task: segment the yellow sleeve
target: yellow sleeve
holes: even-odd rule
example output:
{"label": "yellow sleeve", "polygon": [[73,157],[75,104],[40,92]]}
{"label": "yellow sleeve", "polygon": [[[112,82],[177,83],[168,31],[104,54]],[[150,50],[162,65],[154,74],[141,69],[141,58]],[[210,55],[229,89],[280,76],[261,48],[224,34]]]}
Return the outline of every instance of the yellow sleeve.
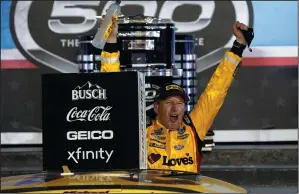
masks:
{"label": "yellow sleeve", "polygon": [[101,56],[101,72],[120,72],[120,60],[119,62],[120,51],[116,52],[112,52],[112,53],[106,51],[102,51]]}
{"label": "yellow sleeve", "polygon": [[218,112],[223,104],[229,88],[231,84],[233,79],[233,75],[237,66],[242,59],[242,58],[230,51],[227,51],[224,57],[213,74],[207,86],[207,87],[201,95],[196,104],[194,108],[190,113],[190,117],[192,121],[201,140],[203,141],[209,129],[213,123]]}

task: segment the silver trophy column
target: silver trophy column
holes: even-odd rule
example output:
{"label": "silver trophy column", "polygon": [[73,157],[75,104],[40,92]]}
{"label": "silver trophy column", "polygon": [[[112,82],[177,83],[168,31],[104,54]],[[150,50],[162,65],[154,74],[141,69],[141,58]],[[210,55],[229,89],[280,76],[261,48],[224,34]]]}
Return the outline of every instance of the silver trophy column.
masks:
{"label": "silver trophy column", "polygon": [[79,48],[77,56],[77,60],[79,68],[79,73],[96,73],[100,71],[101,63],[101,51],[102,50],[98,49],[91,44],[91,40],[92,41],[94,36],[92,35],[84,35],[79,37]]}
{"label": "silver trophy column", "polygon": [[161,85],[172,82],[172,76],[182,71],[173,69],[175,50],[175,25],[168,20],[140,15],[135,16],[119,18],[118,44],[121,49],[121,54],[120,59],[122,71],[139,71],[144,73],[146,77],[146,110],[147,116],[152,115],[153,111],[153,106],[154,100]]}
{"label": "silver trophy column", "polygon": [[190,101],[187,105],[186,111],[189,112],[192,110],[197,100],[197,81],[196,64],[195,62],[197,57],[194,51],[195,47],[195,37],[191,35],[178,35],[177,33],[175,43],[175,60],[174,69],[182,69],[183,71],[182,76],[174,76],[173,79],[174,82],[182,86],[185,90],[190,99]]}

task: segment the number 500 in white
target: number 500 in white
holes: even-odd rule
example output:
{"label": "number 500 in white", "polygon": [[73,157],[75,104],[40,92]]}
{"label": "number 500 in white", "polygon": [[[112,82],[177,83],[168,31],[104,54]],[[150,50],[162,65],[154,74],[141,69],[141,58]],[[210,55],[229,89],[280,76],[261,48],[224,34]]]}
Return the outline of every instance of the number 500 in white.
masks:
{"label": "number 500 in white", "polygon": [[[138,14],[142,14],[146,16],[157,16],[163,19],[168,19],[175,23],[178,33],[185,33],[198,31],[203,29],[208,26],[211,20],[215,10],[215,1],[182,1],[184,2],[176,1],[165,1],[162,5],[160,13],[156,13],[158,9],[158,5],[156,1],[122,1],[120,6],[126,6],[133,5],[142,7],[144,11],[143,13],[135,13]],[[51,13],[51,19],[48,20],[49,29],[56,33],[61,34],[76,34],[83,33],[89,31],[94,28],[97,22],[96,16],[97,16],[96,8],[103,2],[106,3],[103,9],[101,15],[105,15],[106,10],[114,1],[105,2],[107,1],[54,1]],[[185,22],[176,22],[173,20],[174,14],[175,9],[183,5],[189,5],[200,6],[202,11],[198,17],[195,21]],[[62,23],[60,19],[52,19],[54,18],[73,17],[83,17],[84,21],[80,23],[76,23],[68,24]],[[79,8],[84,6],[95,7],[93,8]],[[185,14],[184,12],[179,14]],[[186,9],[186,14],[188,11]]]}

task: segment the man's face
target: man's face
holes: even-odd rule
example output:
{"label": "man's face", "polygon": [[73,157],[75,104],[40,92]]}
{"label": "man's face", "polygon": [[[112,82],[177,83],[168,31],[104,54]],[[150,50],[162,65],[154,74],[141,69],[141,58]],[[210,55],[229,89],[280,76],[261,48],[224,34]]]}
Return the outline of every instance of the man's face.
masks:
{"label": "man's face", "polygon": [[166,99],[156,103],[154,108],[155,112],[157,115],[159,122],[167,128],[171,130],[177,130],[180,126],[180,124],[183,118],[185,110],[185,104],[183,99],[179,96],[171,96]]}

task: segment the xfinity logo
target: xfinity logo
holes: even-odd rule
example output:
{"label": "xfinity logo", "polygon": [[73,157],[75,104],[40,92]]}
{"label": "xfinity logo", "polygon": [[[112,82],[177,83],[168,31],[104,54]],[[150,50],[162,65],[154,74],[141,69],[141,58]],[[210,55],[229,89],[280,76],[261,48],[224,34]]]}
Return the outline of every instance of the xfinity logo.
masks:
{"label": "xfinity logo", "polygon": [[114,135],[113,131],[109,130],[104,130],[102,131],[68,131],[67,134],[67,140],[102,140],[113,139]]}
{"label": "xfinity logo", "polygon": [[[102,15],[106,14],[106,10],[113,1],[12,1],[10,23],[12,36],[18,48],[27,59],[47,72],[55,70],[59,72],[68,73],[78,73],[77,53],[80,43],[78,36],[85,34],[90,34],[93,30],[98,28],[96,16]],[[131,15],[142,14],[146,16],[152,16],[169,20],[175,24],[177,34],[193,34],[197,39],[197,45],[195,51],[200,60],[198,63],[206,67],[222,58],[224,53],[218,51],[231,46],[234,39],[231,28],[232,24],[236,21],[241,21],[251,27],[253,18],[252,9],[252,5],[250,1],[121,1],[122,11],[123,15]],[[133,13],[132,14],[132,10],[137,10]]]}
{"label": "xfinity logo", "polygon": [[68,156],[67,160],[71,160],[75,162],[75,163],[79,163],[80,160],[105,160],[105,163],[108,163],[114,151],[114,150],[109,151],[102,148],[101,148],[98,150],[91,150],[85,151],[80,147],[79,147],[75,150],[77,151],[68,151]]}
{"label": "xfinity logo", "polygon": [[72,91],[72,101],[79,100],[91,99],[100,100],[106,100],[107,98],[106,93],[106,89],[101,88],[101,87],[96,84],[91,84],[89,81],[82,86],[78,86],[73,90]]}

